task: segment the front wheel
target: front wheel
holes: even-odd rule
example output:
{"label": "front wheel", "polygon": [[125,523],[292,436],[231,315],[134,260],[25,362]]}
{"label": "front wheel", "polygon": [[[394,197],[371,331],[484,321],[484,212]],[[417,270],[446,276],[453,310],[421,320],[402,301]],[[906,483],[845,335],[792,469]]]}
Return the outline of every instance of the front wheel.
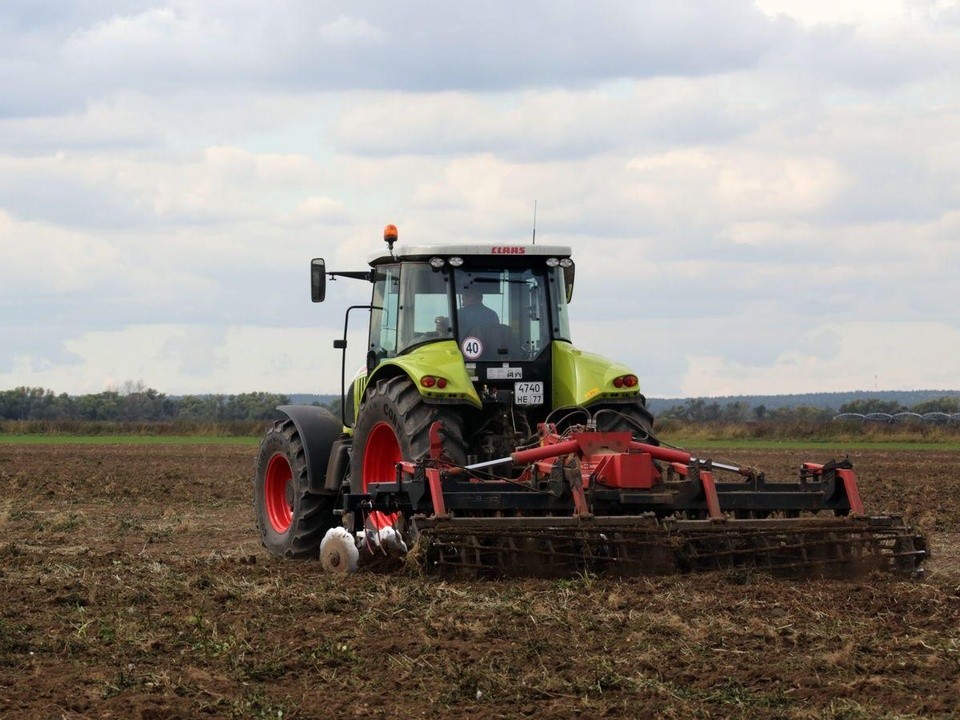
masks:
{"label": "front wheel", "polygon": [[317,557],[324,532],[336,524],[333,513],[336,498],[334,494],[313,492],[309,489],[308,474],[303,443],[294,423],[289,419],[276,423],[265,435],[261,442],[253,479],[254,503],[262,544],[268,552],[279,557],[298,558]]}

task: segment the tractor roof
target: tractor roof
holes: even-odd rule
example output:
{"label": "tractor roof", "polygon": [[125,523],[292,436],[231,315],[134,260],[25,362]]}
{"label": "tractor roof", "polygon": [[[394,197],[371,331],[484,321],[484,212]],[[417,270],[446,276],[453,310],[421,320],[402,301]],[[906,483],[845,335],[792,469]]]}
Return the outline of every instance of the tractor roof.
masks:
{"label": "tractor roof", "polygon": [[566,246],[520,244],[510,245],[476,244],[410,245],[399,245],[394,246],[393,257],[387,250],[381,250],[370,257],[369,261],[372,266],[395,261],[395,259],[406,260],[424,260],[434,257],[481,257],[488,256],[494,259],[498,258],[528,256],[567,258],[571,256],[571,248]]}

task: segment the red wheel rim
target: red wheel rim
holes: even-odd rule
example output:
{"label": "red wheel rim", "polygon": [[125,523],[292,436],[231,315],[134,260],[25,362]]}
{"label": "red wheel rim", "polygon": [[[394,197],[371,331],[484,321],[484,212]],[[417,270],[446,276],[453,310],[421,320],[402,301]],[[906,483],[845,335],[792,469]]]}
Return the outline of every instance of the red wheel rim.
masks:
{"label": "red wheel rim", "polygon": [[267,517],[274,531],[281,533],[285,532],[291,527],[293,514],[292,499],[292,470],[288,460],[284,455],[278,453],[271,457],[266,468],[264,484],[264,494]]}
{"label": "red wheel rim", "polygon": [[362,489],[365,493],[369,484],[375,482],[388,482],[393,480],[396,474],[395,465],[403,459],[398,439],[392,427],[387,422],[378,422],[372,429],[368,437],[364,451],[362,471]]}

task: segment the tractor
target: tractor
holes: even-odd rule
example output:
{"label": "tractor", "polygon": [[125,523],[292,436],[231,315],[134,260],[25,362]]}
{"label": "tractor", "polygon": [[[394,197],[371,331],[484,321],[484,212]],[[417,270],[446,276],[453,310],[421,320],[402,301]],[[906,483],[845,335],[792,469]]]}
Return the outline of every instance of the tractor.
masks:
{"label": "tractor", "polygon": [[[410,554],[428,571],[484,576],[605,572],[628,574],[752,566],[776,572],[848,572],[851,565],[881,567],[916,576],[927,553],[925,540],[895,516],[866,516],[850,462],[804,463],[796,480],[772,483],[757,469],[718,464],[659,442],[636,374],[626,366],[573,346],[567,307],[573,298],[575,267],[569,247],[545,245],[399,245],[393,224],[384,230],[385,247],[360,271],[329,271],[320,257],[311,262],[311,300],[323,302],[328,280],[347,279],[372,284],[371,304],[347,308],[342,336],[333,345],[342,352],[340,418],[316,406],[281,406],[283,417],[262,437],[254,478],[254,502],[262,545],[273,555],[286,558],[317,558],[331,571],[353,571],[366,557]],[[370,313],[365,367],[347,382],[347,335],[352,311]],[[734,476],[720,481],[715,472]]]}

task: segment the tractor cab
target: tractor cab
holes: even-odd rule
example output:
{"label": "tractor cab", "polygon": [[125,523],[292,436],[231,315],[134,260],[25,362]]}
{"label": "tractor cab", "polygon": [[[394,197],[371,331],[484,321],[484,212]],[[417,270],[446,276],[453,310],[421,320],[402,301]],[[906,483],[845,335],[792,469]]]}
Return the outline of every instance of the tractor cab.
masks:
{"label": "tractor cab", "polygon": [[535,407],[533,422],[539,422],[553,406],[554,357],[557,341],[571,349],[567,302],[572,298],[575,268],[569,247],[538,245],[412,245],[395,247],[397,229],[387,225],[384,238],[388,247],[369,259],[370,271],[327,272],[322,259],[313,260],[313,301],[324,300],[326,277],[351,277],[372,282],[371,305],[362,307],[370,312],[365,373],[348,384],[345,373],[347,331],[334,345],[344,351],[342,367],[343,425],[352,426],[368,383],[395,373],[407,374],[427,402],[454,402],[480,409],[494,405]]}
{"label": "tractor cab", "polygon": [[373,297],[368,349],[371,365],[405,354],[427,343],[455,340],[466,362],[528,362],[538,359],[553,340],[570,340],[567,310],[568,288],[572,291],[573,269],[569,248],[525,246],[512,247],[440,246],[411,246],[372,259]]}

